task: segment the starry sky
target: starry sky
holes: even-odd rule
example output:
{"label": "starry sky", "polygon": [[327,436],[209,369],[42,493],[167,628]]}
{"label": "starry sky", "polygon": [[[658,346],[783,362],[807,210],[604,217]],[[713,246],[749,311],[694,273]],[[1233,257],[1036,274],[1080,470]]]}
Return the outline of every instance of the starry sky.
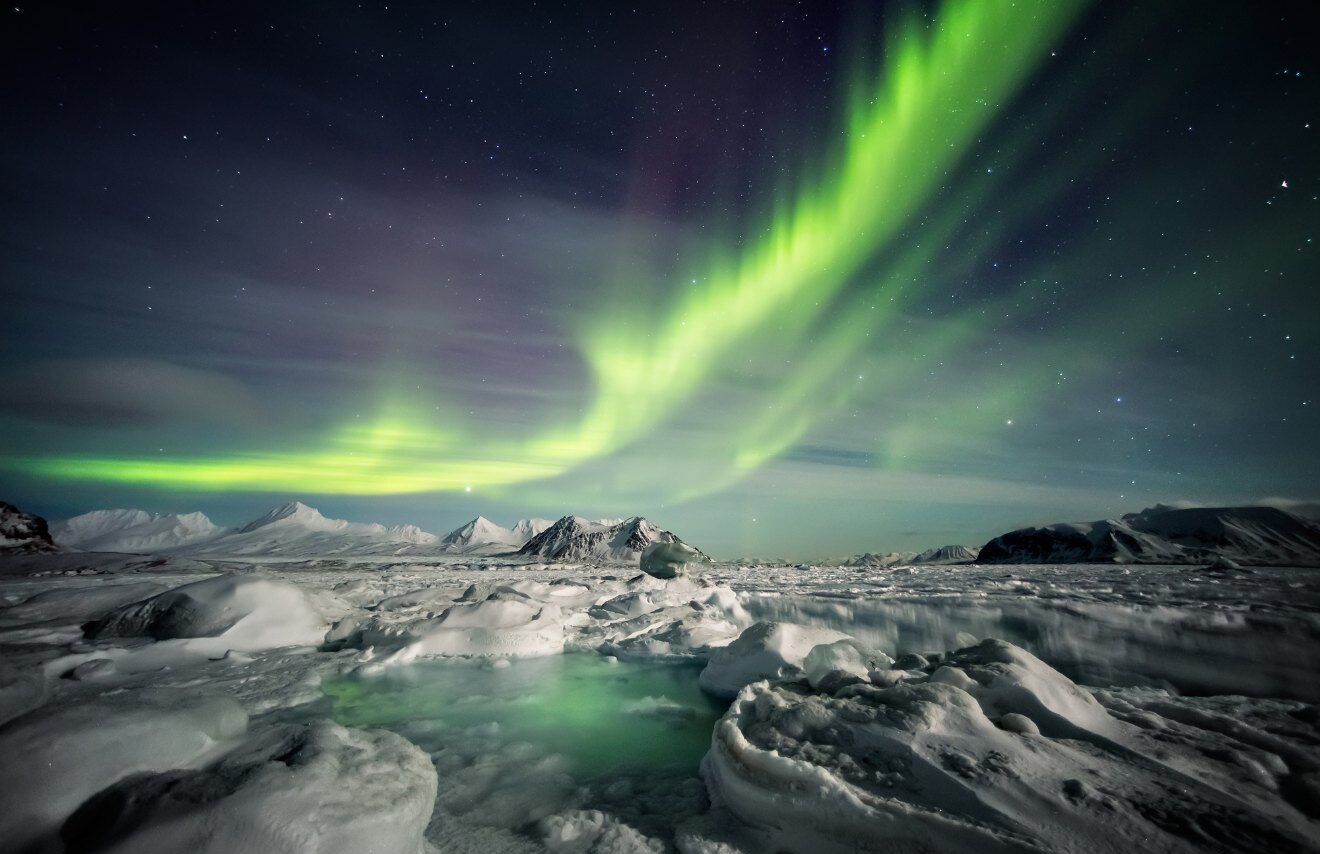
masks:
{"label": "starry sky", "polygon": [[980,542],[1018,525],[1117,515],[1159,502],[1314,502],[1320,477],[1316,390],[1320,358],[1318,35],[1304,3],[951,0],[926,3],[240,3],[23,4],[4,9],[0,230],[1,497],[54,518],[110,505],[205,513],[234,524],[294,497],[341,518],[419,525],[441,534],[479,513],[506,524],[521,516],[644,514],[717,556],[808,557]]}

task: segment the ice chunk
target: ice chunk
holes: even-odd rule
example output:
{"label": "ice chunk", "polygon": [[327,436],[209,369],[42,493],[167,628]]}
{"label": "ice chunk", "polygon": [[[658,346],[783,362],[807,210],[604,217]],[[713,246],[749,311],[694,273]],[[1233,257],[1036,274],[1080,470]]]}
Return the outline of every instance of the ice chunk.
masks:
{"label": "ice chunk", "polygon": [[655,542],[646,547],[640,557],[640,568],[647,574],[660,579],[672,579],[689,574],[711,561],[703,553],[681,541],[672,542]]}
{"label": "ice chunk", "polygon": [[809,652],[816,646],[849,638],[845,634],[829,629],[808,627],[790,623],[758,622],[746,629],[730,644],[715,651],[699,678],[700,687],[717,696],[733,698],[744,685],[763,679],[799,673]]}
{"label": "ice chunk", "polygon": [[125,853],[149,851],[221,854],[244,851],[268,854],[355,854],[366,851],[419,854],[425,850],[422,834],[432,813],[437,787],[436,773],[426,753],[398,735],[384,731],[352,730],[324,720],[308,725],[284,725],[262,733],[206,769],[132,775],[88,800],[65,824],[61,833],[69,849]]}
{"label": "ice chunk", "polygon": [[5,780],[4,808],[0,810],[0,838],[9,850],[21,850],[47,836],[89,796],[132,773],[187,767],[245,731],[248,717],[233,699],[177,690],[153,690],[118,693],[61,708],[43,707],[0,727],[0,778]]}
{"label": "ice chunk", "polygon": [[866,681],[871,671],[892,665],[893,661],[887,654],[866,648],[854,639],[848,638],[817,645],[810,650],[804,659],[803,668],[812,687],[819,687],[819,681],[832,672],[842,672]]}

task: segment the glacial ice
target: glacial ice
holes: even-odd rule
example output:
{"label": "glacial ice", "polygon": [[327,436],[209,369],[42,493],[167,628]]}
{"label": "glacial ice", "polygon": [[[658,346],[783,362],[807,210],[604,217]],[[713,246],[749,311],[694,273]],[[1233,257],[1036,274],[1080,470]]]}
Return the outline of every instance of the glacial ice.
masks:
{"label": "glacial ice", "polygon": [[1304,570],[1161,567],[704,567],[697,577],[655,578],[630,566],[325,558],[253,568],[245,563],[64,554],[9,557],[0,574],[0,775],[33,783],[0,791],[0,830],[36,850],[362,850],[603,851],[618,850],[703,852],[901,850],[1069,851],[1320,850],[1320,682],[1313,652],[1320,635],[1320,581]]}

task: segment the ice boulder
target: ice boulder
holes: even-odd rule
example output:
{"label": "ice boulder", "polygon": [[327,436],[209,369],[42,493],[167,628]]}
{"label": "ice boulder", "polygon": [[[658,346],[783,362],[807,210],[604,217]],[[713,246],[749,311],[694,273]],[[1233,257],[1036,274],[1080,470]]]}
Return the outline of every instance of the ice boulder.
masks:
{"label": "ice boulder", "polygon": [[714,651],[707,665],[699,676],[699,685],[714,696],[732,698],[747,684],[761,680],[801,674],[805,659],[814,647],[849,638],[845,634],[830,629],[765,621],[755,623],[742,632],[733,642]]}
{"label": "ice boulder", "polygon": [[648,575],[661,579],[671,579],[686,575],[710,561],[708,557],[698,550],[681,541],[655,542],[646,547],[640,557],[640,568]]}
{"label": "ice boulder", "polygon": [[131,774],[187,767],[226,746],[245,731],[248,717],[234,699],[176,690],[121,692],[64,707],[43,706],[0,727],[0,779],[6,781],[0,818],[0,839],[7,850],[21,851],[53,835],[58,827],[86,798]]}
{"label": "ice boulder", "polygon": [[241,851],[268,854],[354,854],[377,851],[393,854],[419,854],[426,850],[422,835],[431,816],[437,789],[437,776],[427,753],[398,735],[382,730],[352,730],[325,720],[305,725],[283,725],[262,733],[205,769],[136,774],[88,799],[65,823],[61,832],[68,853],[170,851],[194,854],[228,854]]}
{"label": "ice boulder", "polygon": [[208,639],[204,645],[221,653],[227,650],[254,651],[281,647],[320,644],[331,624],[350,609],[330,592],[308,590],[261,574],[228,574],[184,585],[118,609],[85,628],[90,638],[147,636],[158,640],[177,639]]}
{"label": "ice boulder", "polygon": [[858,681],[867,681],[872,671],[892,666],[893,660],[887,654],[867,648],[851,637],[816,645],[806,655],[803,662],[803,669],[812,688],[818,688],[829,678],[850,677]]}

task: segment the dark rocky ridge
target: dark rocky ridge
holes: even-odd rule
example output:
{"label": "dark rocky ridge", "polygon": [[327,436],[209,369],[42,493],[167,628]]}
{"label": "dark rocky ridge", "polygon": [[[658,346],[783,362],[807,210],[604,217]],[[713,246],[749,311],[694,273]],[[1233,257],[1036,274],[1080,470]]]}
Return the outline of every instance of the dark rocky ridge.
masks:
{"label": "dark rocky ridge", "polygon": [[1288,566],[1320,566],[1320,524],[1272,506],[1177,509],[1159,505],[1141,512],[1088,523],[1061,523],[1009,532],[992,539],[980,551],[977,563],[1116,563],[1201,564],[1225,561],[1240,564]]}

